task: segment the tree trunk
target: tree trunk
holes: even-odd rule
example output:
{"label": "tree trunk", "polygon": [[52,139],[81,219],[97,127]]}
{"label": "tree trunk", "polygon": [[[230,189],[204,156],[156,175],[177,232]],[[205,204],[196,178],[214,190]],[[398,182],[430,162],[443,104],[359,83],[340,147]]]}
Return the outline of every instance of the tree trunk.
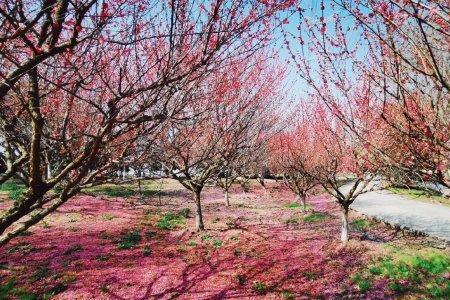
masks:
{"label": "tree trunk", "polygon": [[196,216],[195,220],[196,226],[196,231],[200,231],[204,230],[204,226],[202,212],[200,195],[200,191],[196,191],[198,192],[193,192],[196,205]]}
{"label": "tree trunk", "polygon": [[302,207],[303,212],[306,212],[306,194],[304,194],[300,196],[300,199]]}
{"label": "tree trunk", "polygon": [[349,233],[348,214],[348,208],[342,207],[341,208],[342,217],[341,224],[341,239],[342,243],[346,244],[348,242],[349,238]]}
{"label": "tree trunk", "polygon": [[230,205],[229,198],[229,193],[228,189],[225,189],[225,196],[226,204],[229,208]]}
{"label": "tree trunk", "polygon": [[265,177],[263,173],[262,172],[259,176],[259,182],[263,188],[266,188],[265,183]]}
{"label": "tree trunk", "polygon": [[44,158],[45,156],[46,166],[46,172],[47,170],[46,179],[48,180],[52,178],[52,170],[50,161],[48,157],[48,153],[46,152],[45,151],[45,155]]}
{"label": "tree trunk", "polygon": [[138,190],[140,197],[141,200],[143,200],[143,197],[141,184],[141,180],[142,179],[138,178]]}

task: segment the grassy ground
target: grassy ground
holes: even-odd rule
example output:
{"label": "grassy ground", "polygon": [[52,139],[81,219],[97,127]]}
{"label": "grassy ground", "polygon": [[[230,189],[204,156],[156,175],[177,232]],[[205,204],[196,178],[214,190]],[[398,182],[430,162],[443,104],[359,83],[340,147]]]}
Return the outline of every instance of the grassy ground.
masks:
{"label": "grassy ground", "polygon": [[0,200],[6,197],[12,200],[15,200],[19,198],[25,190],[25,186],[21,183],[16,182],[12,181],[8,181],[0,185],[0,197],[1,195]]}
{"label": "grassy ground", "polygon": [[401,195],[413,200],[415,200],[429,203],[445,205],[445,206],[450,207],[450,198],[445,197],[440,195],[436,192],[419,189],[409,188],[392,187],[387,189],[394,194]]}
{"label": "grassy ground", "polygon": [[86,189],[83,191],[90,193],[114,198],[115,197],[128,197],[137,196],[148,197],[157,196],[163,192],[164,180],[160,181],[147,180],[143,180],[141,183],[141,195],[139,195],[138,184],[136,181],[130,183],[118,185],[114,184],[105,184]]}
{"label": "grassy ground", "polygon": [[[291,193],[270,183],[266,190],[254,184],[246,194],[237,185],[231,192],[231,207],[226,207],[222,191],[216,188],[207,188],[203,194],[203,206],[206,232],[194,232],[194,207],[190,194],[173,181],[167,180],[162,183],[161,203],[156,193],[149,193],[145,201],[124,201],[122,191],[117,186],[105,186],[89,192],[108,197],[80,196],[68,202],[55,213],[0,250],[0,299],[276,299],[447,299],[450,294],[450,258],[448,249],[435,249],[428,246],[430,239],[410,236],[351,212],[351,241],[345,248],[339,241],[339,211],[329,197],[317,196],[308,199],[308,211],[304,213]],[[156,191],[161,185],[152,182],[145,189]],[[130,198],[139,199],[134,193]]]}

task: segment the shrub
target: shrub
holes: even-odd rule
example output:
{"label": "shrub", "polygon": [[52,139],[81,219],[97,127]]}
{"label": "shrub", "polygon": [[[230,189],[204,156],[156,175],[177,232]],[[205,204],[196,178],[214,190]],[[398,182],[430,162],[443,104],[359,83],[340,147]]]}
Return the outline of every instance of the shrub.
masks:
{"label": "shrub", "polygon": [[436,284],[431,284],[426,286],[426,293],[430,295],[431,295],[437,299],[449,299],[450,297],[450,284],[445,285],[447,286],[442,286],[442,287]]}
{"label": "shrub", "polygon": [[122,233],[121,239],[119,240],[118,247],[120,249],[130,249],[134,247],[141,242],[142,239],[140,234],[138,230],[133,230],[135,231],[131,231]]}

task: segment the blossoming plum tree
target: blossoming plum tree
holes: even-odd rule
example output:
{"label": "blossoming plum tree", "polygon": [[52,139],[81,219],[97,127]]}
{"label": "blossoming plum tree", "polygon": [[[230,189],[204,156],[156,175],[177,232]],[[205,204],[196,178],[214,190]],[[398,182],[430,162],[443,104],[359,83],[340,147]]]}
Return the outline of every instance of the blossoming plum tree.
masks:
{"label": "blossoming plum tree", "polygon": [[296,64],[298,72],[311,88],[314,94],[325,102],[329,109],[336,113],[349,129],[357,132],[350,113],[346,115],[339,113],[338,108],[345,102],[346,106],[353,105],[354,95],[364,87],[371,105],[371,115],[378,124],[385,123],[392,129],[384,128],[392,138],[390,147],[370,145],[370,149],[379,156],[384,164],[384,175],[398,182],[411,182],[430,181],[449,186],[448,168],[449,162],[449,86],[448,68],[449,48],[449,9],[439,1],[388,1],[384,0],[370,1],[354,1],[341,0],[329,2],[322,1],[319,10],[307,10],[308,5],[304,1],[298,11],[301,20],[296,32],[285,32],[286,46],[292,54],[292,62]]}
{"label": "blossoming plum tree", "polygon": [[[269,67],[258,55],[254,60],[248,60],[246,64],[241,61],[231,63],[225,69],[218,71],[212,76],[206,79],[202,88],[189,91],[181,96],[190,99],[182,114],[183,118],[172,121],[159,133],[155,148],[149,149],[152,159],[161,163],[171,176],[192,192],[194,201],[196,205],[196,231],[204,230],[204,225],[202,213],[201,193],[207,182],[224,175],[224,170],[231,170],[248,152],[253,150],[264,140],[269,128],[265,118],[272,107],[272,98],[277,92],[277,83],[281,72]],[[225,188],[225,196],[228,204],[228,190],[230,186],[228,182]]]}
{"label": "blossoming plum tree", "polygon": [[302,109],[302,116],[298,117],[297,123],[291,130],[279,133],[272,138],[270,142],[270,159],[271,171],[276,174],[283,174],[283,180],[287,187],[295,193],[302,206],[303,211],[306,211],[306,199],[308,194],[314,187],[318,185],[318,182],[314,176],[312,176],[315,166],[316,160],[314,149],[315,143],[315,129],[310,121],[307,117],[307,113]]}

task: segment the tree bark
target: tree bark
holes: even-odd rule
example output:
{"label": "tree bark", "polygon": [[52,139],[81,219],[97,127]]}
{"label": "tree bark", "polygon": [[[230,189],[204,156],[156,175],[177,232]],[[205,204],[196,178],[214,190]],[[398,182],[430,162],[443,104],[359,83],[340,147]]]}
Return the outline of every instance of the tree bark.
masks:
{"label": "tree bark", "polygon": [[28,228],[42,220],[46,216],[57,209],[60,206],[67,201],[70,197],[65,196],[59,198],[56,202],[52,204],[40,211],[33,215],[27,220],[22,223],[13,230],[6,233],[2,232],[0,236],[0,248],[6,244],[12,239],[28,229]]}
{"label": "tree bark", "polygon": [[302,207],[303,212],[306,212],[306,194],[302,194],[300,197],[300,199]]}
{"label": "tree bark", "polygon": [[48,153],[46,150],[45,154],[46,168],[47,173],[46,178],[48,180],[50,180],[52,177],[52,169],[49,157],[48,158]]}
{"label": "tree bark", "polygon": [[229,193],[228,189],[225,189],[225,196],[226,204],[229,208],[230,205],[229,198]]}
{"label": "tree bark", "polygon": [[196,226],[196,231],[200,231],[204,230],[204,226],[202,212],[201,202],[200,193],[202,192],[198,191],[194,191],[193,194],[196,205],[196,216],[195,220]]}
{"label": "tree bark", "polygon": [[261,173],[258,178],[259,178],[259,182],[263,188],[266,188],[265,183],[265,175],[262,173]]}
{"label": "tree bark", "polygon": [[348,214],[348,208],[342,207],[341,208],[341,239],[342,243],[346,244],[348,242],[349,238],[349,233]]}

